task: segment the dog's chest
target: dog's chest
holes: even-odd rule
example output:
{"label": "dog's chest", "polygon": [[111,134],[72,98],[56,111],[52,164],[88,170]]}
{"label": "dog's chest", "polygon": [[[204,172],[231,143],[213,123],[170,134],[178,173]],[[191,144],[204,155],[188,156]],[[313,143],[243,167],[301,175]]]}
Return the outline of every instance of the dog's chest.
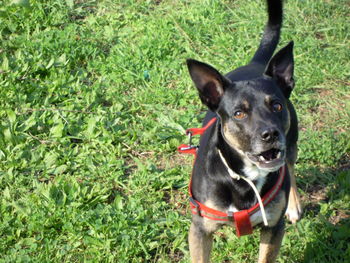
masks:
{"label": "dog's chest", "polygon": [[[268,172],[260,170],[256,168],[251,166],[246,166],[243,170],[246,176],[252,181],[254,181],[254,184],[258,192],[261,193],[262,188],[264,185],[267,179]],[[276,200],[272,202],[265,207],[266,216],[269,223],[269,225],[274,225],[277,221],[280,216],[280,212],[283,208],[283,205],[285,205],[285,201],[281,200],[281,196],[285,196],[279,194],[276,198]],[[261,210],[259,210],[250,216],[250,220],[253,227],[254,226],[262,223],[263,219]],[[228,209],[229,212],[237,212],[239,211],[235,205],[231,204]]]}
{"label": "dog's chest", "polygon": [[[275,198],[275,199],[265,206],[265,210],[266,216],[269,226],[274,226],[278,221],[285,206],[286,206],[286,202],[285,195],[283,191],[281,191]],[[263,219],[261,209],[258,210],[258,211],[254,213],[250,216],[250,220],[251,224],[253,227],[259,224],[263,224]],[[232,204],[231,204],[228,209],[229,212],[238,212],[239,210]]]}

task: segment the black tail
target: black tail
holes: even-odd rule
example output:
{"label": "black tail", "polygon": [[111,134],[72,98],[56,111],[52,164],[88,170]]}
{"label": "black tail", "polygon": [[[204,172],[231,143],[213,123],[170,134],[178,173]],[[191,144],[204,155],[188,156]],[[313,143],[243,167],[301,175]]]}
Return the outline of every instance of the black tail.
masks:
{"label": "black tail", "polygon": [[253,62],[265,65],[269,62],[276,48],[279,41],[281,27],[282,25],[283,11],[282,4],[282,0],[267,0],[268,17],[268,21],[265,27],[265,29],[258,49],[254,55],[253,59],[252,59],[251,63]]}

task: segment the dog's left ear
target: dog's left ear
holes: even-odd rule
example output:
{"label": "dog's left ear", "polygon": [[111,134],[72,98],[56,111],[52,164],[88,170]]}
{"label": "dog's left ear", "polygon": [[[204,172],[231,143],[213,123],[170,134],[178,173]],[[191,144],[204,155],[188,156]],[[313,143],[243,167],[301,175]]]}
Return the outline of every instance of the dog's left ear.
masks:
{"label": "dog's left ear", "polygon": [[270,61],[265,72],[265,74],[271,77],[276,80],[283,93],[286,98],[289,98],[295,84],[293,76],[294,72],[294,68],[293,47],[294,44],[292,40],[289,44],[276,53]]}
{"label": "dog's left ear", "polygon": [[224,76],[220,74],[217,70],[208,64],[191,59],[187,59],[187,64],[189,71],[191,77],[199,93],[199,96],[203,103],[212,111],[216,111],[218,107],[225,90],[227,86],[231,84],[230,80]]}

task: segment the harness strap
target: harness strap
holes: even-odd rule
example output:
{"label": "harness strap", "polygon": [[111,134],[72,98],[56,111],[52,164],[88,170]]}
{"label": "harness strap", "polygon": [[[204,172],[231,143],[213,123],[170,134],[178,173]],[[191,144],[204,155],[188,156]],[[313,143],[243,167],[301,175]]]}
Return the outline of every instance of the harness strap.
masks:
{"label": "harness strap", "polygon": [[190,128],[186,130],[186,134],[192,133],[191,134],[192,136],[197,135],[202,135],[210,126],[216,122],[217,118],[215,117],[211,119],[204,127],[200,128]]}

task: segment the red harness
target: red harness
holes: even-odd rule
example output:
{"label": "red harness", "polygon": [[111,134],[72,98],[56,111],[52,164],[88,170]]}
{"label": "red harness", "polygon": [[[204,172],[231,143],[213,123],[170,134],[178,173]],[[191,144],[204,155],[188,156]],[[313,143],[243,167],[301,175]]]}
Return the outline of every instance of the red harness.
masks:
{"label": "red harness", "polygon": [[[197,214],[204,217],[208,218],[212,220],[221,221],[230,221],[234,222],[237,236],[252,234],[253,230],[252,225],[249,217],[260,210],[258,202],[252,207],[248,209],[235,212],[227,212],[227,213],[210,208],[201,203],[193,198],[192,191],[192,176],[189,185],[190,203],[192,214]],[[217,119],[214,116],[204,127],[200,128],[191,128],[186,130],[186,134],[189,134],[190,138],[190,144],[183,144],[178,147],[178,151],[181,153],[192,154],[196,157],[198,146],[191,145],[191,136],[196,135],[202,135],[209,127],[215,123]],[[280,168],[279,175],[278,179],[275,185],[263,196],[262,201],[265,206],[271,202],[275,197],[279,191],[282,185],[286,172],[285,166]]]}

